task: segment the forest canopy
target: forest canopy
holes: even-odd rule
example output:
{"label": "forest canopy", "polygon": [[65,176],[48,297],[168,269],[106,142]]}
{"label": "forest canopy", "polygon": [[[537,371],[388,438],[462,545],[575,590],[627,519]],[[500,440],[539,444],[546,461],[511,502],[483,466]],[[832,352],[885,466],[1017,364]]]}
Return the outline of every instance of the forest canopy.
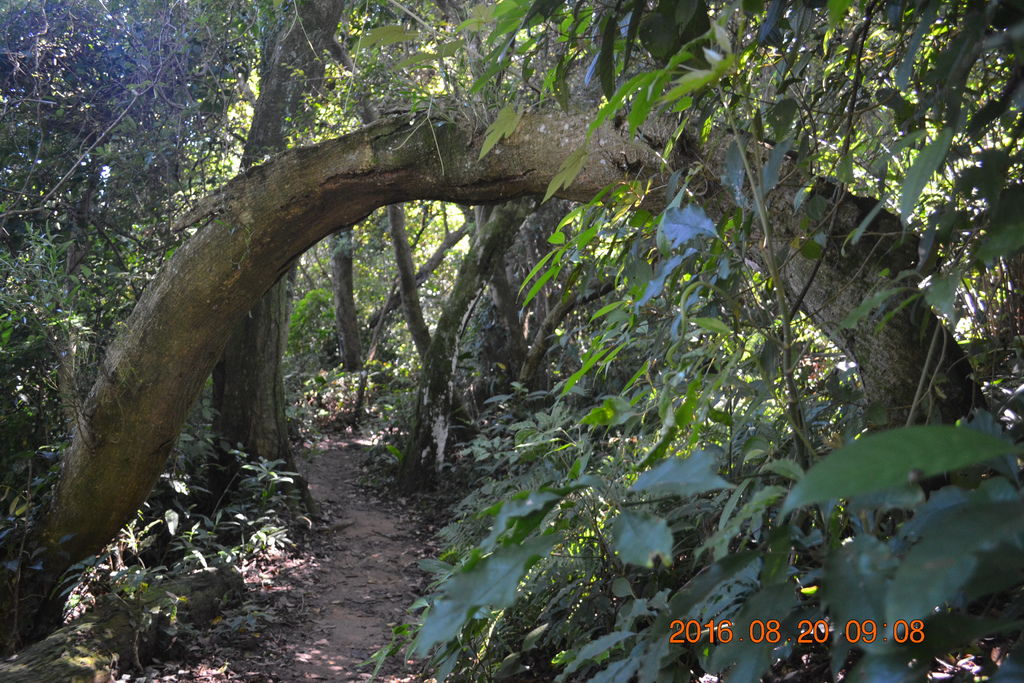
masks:
{"label": "forest canopy", "polygon": [[440,555],[426,562],[433,592],[411,606],[417,624],[399,626],[385,655],[415,655],[431,676],[471,680],[777,680],[916,681],[936,672],[966,680],[1016,681],[1024,564],[1024,498],[1021,487],[1024,243],[1022,170],[1024,9],[1019,3],[923,0],[673,0],[348,3],[338,0],[13,1],[0,10],[0,556],[3,649],[12,652],[52,632],[85,586],[132,592],[156,565],[181,576],[216,556],[226,566],[284,541],[288,520],[314,511],[294,461],[306,434],[348,428],[377,436],[381,477],[449,509]]}

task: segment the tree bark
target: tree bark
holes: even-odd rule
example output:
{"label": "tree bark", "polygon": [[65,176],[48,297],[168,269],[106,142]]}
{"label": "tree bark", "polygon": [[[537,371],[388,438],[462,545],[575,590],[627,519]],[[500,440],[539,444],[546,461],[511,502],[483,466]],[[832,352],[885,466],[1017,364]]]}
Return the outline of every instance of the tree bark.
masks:
{"label": "tree bark", "polygon": [[362,369],[362,352],[358,317],[354,297],[353,264],[354,241],[351,227],[337,233],[334,238],[331,263],[332,269],[334,311],[342,367],[349,372],[356,372]]}
{"label": "tree bark", "polygon": [[421,361],[426,364],[427,355],[431,342],[431,335],[424,320],[418,294],[418,286],[416,280],[416,271],[406,230],[405,212],[401,205],[391,205],[387,207],[389,230],[393,245],[397,264],[400,296],[409,331]]}
{"label": "tree bark", "polygon": [[526,357],[527,351],[527,345],[520,316],[521,308],[518,304],[515,291],[510,284],[506,268],[506,262],[503,257],[492,274],[490,289],[491,299],[502,321],[502,325],[507,335],[507,356],[508,376],[514,378],[518,376]]}
{"label": "tree bark", "polygon": [[478,227],[469,251],[462,261],[456,279],[433,334],[428,351],[423,361],[412,428],[404,451],[400,471],[400,485],[403,489],[412,490],[431,480],[438,464],[443,461],[451,427],[451,416],[455,390],[453,379],[458,357],[458,337],[471,303],[496,270],[503,266],[505,253],[511,245],[527,212],[526,202],[504,204],[493,211],[489,220]]}

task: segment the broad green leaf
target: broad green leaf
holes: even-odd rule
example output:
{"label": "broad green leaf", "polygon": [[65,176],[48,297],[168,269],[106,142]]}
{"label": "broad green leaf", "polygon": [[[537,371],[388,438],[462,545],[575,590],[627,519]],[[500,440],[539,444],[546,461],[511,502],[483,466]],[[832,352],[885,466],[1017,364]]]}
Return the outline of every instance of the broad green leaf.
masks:
{"label": "broad green leaf", "polygon": [[802,477],[804,473],[799,464],[792,460],[786,459],[777,459],[766,462],[761,468],[761,472],[769,472],[797,481]]}
{"label": "broad green leaf", "polygon": [[420,36],[419,32],[411,30],[399,25],[386,25],[371,29],[362,35],[356,43],[356,50],[366,50],[378,46],[386,46],[394,43],[418,40]]}
{"label": "broad green leaf", "polygon": [[778,141],[790,138],[790,133],[799,112],[799,106],[796,100],[791,98],[785,98],[774,104],[765,114],[765,120],[771,130],[774,140]]}
{"label": "broad green leaf", "polygon": [[431,648],[438,643],[452,639],[476,610],[485,605],[499,610],[514,602],[521,579],[536,559],[546,555],[559,539],[555,534],[534,538],[521,545],[504,546],[491,555],[483,558],[469,569],[456,573],[443,587],[443,597],[437,600],[431,609],[416,640],[415,651],[421,655],[428,653]]}
{"label": "broad green leaf", "polygon": [[692,319],[693,323],[702,328],[711,332],[727,335],[733,334],[731,328],[722,321],[716,318],[704,317],[697,317]]}
{"label": "broad green leaf", "polygon": [[[721,673],[728,667],[733,666],[725,678],[730,681],[760,681],[772,660],[772,652],[777,645],[752,642],[748,636],[753,621],[766,622],[777,619],[782,624],[788,622],[787,618],[797,606],[797,598],[793,585],[787,582],[762,587],[759,591],[744,600],[742,609],[733,619],[734,639],[728,643],[719,644],[711,649],[706,665],[710,671]],[[797,635],[780,628],[780,640],[793,638]]]}
{"label": "broad green leaf", "polygon": [[467,609],[462,601],[446,598],[439,598],[431,607],[416,640],[416,652],[422,656],[428,654],[431,648],[438,643],[452,639],[457,635],[468,618]]}
{"label": "broad green leaf", "polygon": [[486,132],[485,138],[478,158],[483,158],[499,141],[512,134],[516,129],[522,117],[522,112],[516,111],[510,106],[506,106],[500,110],[496,118],[488,128]]}
{"label": "broad green leaf", "polygon": [[673,273],[684,260],[683,254],[676,254],[667,260],[661,262],[659,266],[657,275],[648,282],[644,292],[641,297],[636,303],[634,308],[638,309],[663,291],[666,279]]}
{"label": "broad green leaf", "polygon": [[957,320],[957,313],[955,303],[956,290],[959,285],[961,277],[960,272],[955,270],[948,274],[934,276],[931,281],[925,293],[925,300],[949,319],[955,324]]}
{"label": "broad green leaf", "polygon": [[839,24],[844,18],[851,4],[852,0],[828,0],[828,10],[830,23],[835,26]]}
{"label": "broad green leaf", "polygon": [[936,136],[916,157],[903,182],[900,201],[900,212],[902,220],[907,223],[916,206],[922,191],[944,160],[953,138],[953,130],[949,128],[943,128]]}
{"label": "broad green leaf", "polygon": [[783,515],[801,506],[878,491],[906,484],[909,480],[932,476],[1019,451],[1014,445],[972,429],[941,425],[907,427],[867,436],[831,453],[810,469],[791,491],[783,507]]}
{"label": "broad green leaf", "polygon": [[548,238],[548,242],[553,245],[563,245],[566,241],[566,235],[562,232],[555,232]]}
{"label": "broad green leaf", "polygon": [[659,230],[671,244],[672,248],[677,248],[701,237],[716,237],[717,233],[714,223],[709,219],[701,207],[692,204],[682,209],[672,207],[665,210],[659,224]]}
{"label": "broad green leaf", "polygon": [[[618,683],[622,681],[634,680],[633,676],[639,668],[643,661],[640,657],[632,655],[612,663],[605,669],[599,672],[588,679],[590,683]],[[634,653],[639,649],[645,645],[639,645],[634,649]]]}
{"label": "broad green leaf", "polygon": [[[954,599],[971,577],[978,565],[977,553],[993,550],[1002,543],[1010,541],[1024,532],[1024,503],[1017,500],[1010,502],[986,503],[969,503],[944,510],[932,519],[921,539],[908,553],[897,570],[886,596],[886,615],[888,624],[897,619],[924,619],[938,606]],[[920,580],[925,576],[929,577],[927,581]]]}
{"label": "broad green leaf", "polygon": [[662,98],[663,101],[668,102],[675,100],[708,84],[714,80],[717,75],[715,70],[706,69],[690,71],[675,81],[674,87],[667,92]]}
{"label": "broad green leaf", "polygon": [[584,146],[572,152],[563,162],[555,175],[550,182],[544,197],[542,201],[546,201],[554,195],[558,190],[569,187],[581,171],[587,156],[587,148]]}
{"label": "broad green leaf", "polygon": [[656,557],[660,558],[663,564],[670,565],[672,561],[673,536],[665,520],[656,516],[628,511],[623,511],[613,523],[611,534],[613,546],[618,552],[622,561],[626,563],[652,568]]}
{"label": "broad green leaf", "polygon": [[761,186],[760,190],[762,194],[766,194],[772,190],[778,182],[781,166],[792,145],[793,139],[789,137],[782,140],[773,146],[768,159],[761,172]]}
{"label": "broad green leaf", "polygon": [[628,400],[617,396],[605,398],[601,406],[596,407],[582,419],[582,423],[590,425],[621,425],[636,414]]}
{"label": "broad green leaf", "polygon": [[632,491],[655,491],[659,493],[669,493],[681,496],[690,496],[713,490],[733,488],[731,484],[717,474],[717,460],[713,452],[702,450],[695,452],[687,458],[674,457],[666,459],[655,467],[643,473],[631,487]]}
{"label": "broad green leaf", "polygon": [[851,620],[872,620],[880,626],[885,618],[885,600],[891,577],[899,562],[887,545],[871,535],[860,535],[851,542],[832,552],[825,561],[825,572],[820,594],[835,624],[844,625]]}
{"label": "broad green leaf", "polygon": [[511,540],[521,540],[522,536],[536,528],[542,517],[564,496],[548,491],[526,491],[515,495],[511,500],[505,501],[487,511],[497,514],[491,533],[482,545],[490,548],[506,530],[513,526],[518,526],[522,518],[527,518],[526,528],[516,529],[518,537]]}
{"label": "broad green leaf", "polygon": [[1024,246],[1024,213],[1021,209],[1024,204],[1024,185],[1014,185],[1003,190],[989,223],[985,238],[977,250],[978,258],[986,263],[1003,256],[1010,256]]}
{"label": "broad green leaf", "polygon": [[603,659],[602,655],[606,655],[616,646],[623,641],[635,635],[633,632],[616,631],[602,636],[584,645],[577,653],[571,664],[565,669],[564,674],[572,674],[584,664],[591,660],[599,661]]}

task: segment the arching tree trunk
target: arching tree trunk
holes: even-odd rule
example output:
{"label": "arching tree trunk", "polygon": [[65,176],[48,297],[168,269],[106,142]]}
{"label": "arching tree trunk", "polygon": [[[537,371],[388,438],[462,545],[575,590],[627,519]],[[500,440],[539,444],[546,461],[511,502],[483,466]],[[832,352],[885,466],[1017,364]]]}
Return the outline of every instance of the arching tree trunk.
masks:
{"label": "arching tree trunk", "polygon": [[[479,160],[483,129],[464,122],[403,117],[383,120],[344,137],[285,153],[237,177],[181,218],[172,229],[196,228],[196,233],[175,252],[147,288],[109,348],[87,400],[72,443],[63,456],[60,475],[49,506],[25,543],[28,553],[7,558],[23,564],[20,579],[0,585],[0,613],[11,616],[2,623],[8,648],[33,621],[62,572],[71,564],[98,551],[137,510],[159,476],[190,407],[223,350],[230,332],[303,251],[344,225],[354,225],[380,206],[421,198],[468,204],[496,202],[544,192],[569,156],[585,145],[588,117],[527,112],[516,131]],[[607,125],[592,132],[579,175],[557,194],[567,199],[587,200],[607,185],[641,177],[664,181],[663,164],[658,151]],[[815,321],[840,320],[869,293],[862,289],[840,299],[825,296]],[[927,349],[919,349],[922,356],[909,375],[907,365],[885,368],[861,367],[874,377],[902,373],[888,382],[915,384]],[[799,228],[792,211],[783,207],[775,217],[787,230]],[[823,260],[831,270],[840,254],[826,249]],[[696,156],[676,160],[677,168],[697,163]],[[660,193],[652,193],[647,208],[657,210]],[[866,250],[875,238],[870,228],[862,241]],[[863,344],[868,349],[874,328],[867,327]],[[913,314],[900,308],[890,323]],[[715,152],[701,149],[701,164]],[[865,281],[853,278],[850,289],[860,288]],[[949,413],[962,408],[951,400]],[[36,561],[42,569],[28,569]]]}

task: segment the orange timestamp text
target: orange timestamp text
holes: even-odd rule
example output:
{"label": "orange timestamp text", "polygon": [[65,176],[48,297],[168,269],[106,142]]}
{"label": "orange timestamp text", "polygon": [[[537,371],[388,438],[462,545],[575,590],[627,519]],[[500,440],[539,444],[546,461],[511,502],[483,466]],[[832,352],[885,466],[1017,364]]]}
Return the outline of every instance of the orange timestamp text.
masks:
{"label": "orange timestamp text", "polygon": [[806,619],[798,621],[796,637],[786,637],[779,619],[751,620],[745,630],[736,628],[731,620],[710,620],[703,623],[696,619],[675,619],[670,624],[671,633],[669,639],[671,643],[692,644],[705,641],[711,643],[727,643],[733,640],[772,644],[787,643],[810,644],[824,644],[834,637],[840,637],[850,644],[870,644],[875,642],[922,643],[925,638],[924,622],[920,620],[896,620],[891,624],[869,620],[848,620],[840,631],[827,619],[811,620]]}

